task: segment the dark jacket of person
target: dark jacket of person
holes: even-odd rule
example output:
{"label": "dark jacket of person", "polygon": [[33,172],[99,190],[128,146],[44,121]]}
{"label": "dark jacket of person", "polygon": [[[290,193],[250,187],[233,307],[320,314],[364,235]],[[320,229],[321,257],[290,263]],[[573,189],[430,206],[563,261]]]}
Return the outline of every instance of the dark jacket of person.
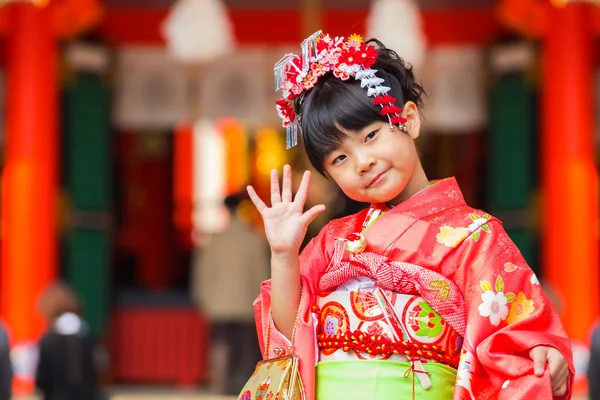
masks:
{"label": "dark jacket of person", "polygon": [[76,315],[71,313],[66,313],[58,318],[52,329],[43,336],[39,344],[39,361],[36,373],[36,387],[41,391],[44,400],[95,400],[100,398],[97,377],[97,370],[95,364],[95,341],[84,321]]}
{"label": "dark jacket of person", "polygon": [[0,323],[0,400],[10,400],[11,396],[11,389],[12,385],[13,371],[10,356],[10,346],[8,334],[4,326]]}
{"label": "dark jacket of person", "polygon": [[589,400],[600,400],[600,324],[595,327],[593,331],[590,349],[590,358],[588,366],[587,375],[589,386]]}

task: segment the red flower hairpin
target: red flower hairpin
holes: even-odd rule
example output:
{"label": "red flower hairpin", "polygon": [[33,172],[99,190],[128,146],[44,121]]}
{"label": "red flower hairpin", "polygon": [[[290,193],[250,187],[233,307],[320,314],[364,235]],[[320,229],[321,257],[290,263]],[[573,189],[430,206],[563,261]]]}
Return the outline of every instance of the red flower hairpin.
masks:
{"label": "red flower hairpin", "polygon": [[275,91],[282,90],[282,98],[276,102],[276,108],[286,130],[286,147],[290,148],[297,144],[297,136],[299,128],[299,119],[295,114],[293,107],[293,100],[301,94],[312,89],[320,77],[331,71],[335,77],[346,81],[351,77],[361,81],[361,87],[367,88],[367,95],[374,98],[374,103],[381,106],[381,115],[387,116],[391,126],[396,125],[406,132],[405,119],[401,115],[402,109],[396,106],[396,99],[387,94],[391,87],[381,85],[385,80],[375,75],[377,70],[371,68],[377,60],[378,52],[375,47],[365,44],[359,35],[353,34],[347,39],[340,37],[333,38],[318,31],[303,41],[301,45],[302,56],[291,53],[286,55],[274,66],[275,78]]}

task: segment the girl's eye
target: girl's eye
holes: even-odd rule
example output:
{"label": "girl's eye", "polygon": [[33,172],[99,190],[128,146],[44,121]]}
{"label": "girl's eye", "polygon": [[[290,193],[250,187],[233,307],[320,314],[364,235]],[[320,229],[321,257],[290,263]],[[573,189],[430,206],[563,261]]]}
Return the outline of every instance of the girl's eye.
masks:
{"label": "girl's eye", "polygon": [[333,160],[332,164],[337,164],[345,159],[347,157],[344,155],[340,155],[338,156]]}
{"label": "girl's eye", "polygon": [[377,134],[377,131],[372,131],[374,132],[370,132],[367,136],[366,134],[365,141],[365,142],[369,141],[374,138]]}

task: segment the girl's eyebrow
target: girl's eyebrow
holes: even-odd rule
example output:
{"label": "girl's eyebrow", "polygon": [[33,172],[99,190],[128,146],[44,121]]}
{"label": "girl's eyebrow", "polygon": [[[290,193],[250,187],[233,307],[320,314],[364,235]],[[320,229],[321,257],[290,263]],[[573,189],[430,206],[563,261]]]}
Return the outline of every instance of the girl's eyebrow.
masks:
{"label": "girl's eyebrow", "polygon": [[338,151],[341,147],[341,143],[339,144],[332,144],[327,150],[325,157],[326,157],[330,156],[333,152]]}

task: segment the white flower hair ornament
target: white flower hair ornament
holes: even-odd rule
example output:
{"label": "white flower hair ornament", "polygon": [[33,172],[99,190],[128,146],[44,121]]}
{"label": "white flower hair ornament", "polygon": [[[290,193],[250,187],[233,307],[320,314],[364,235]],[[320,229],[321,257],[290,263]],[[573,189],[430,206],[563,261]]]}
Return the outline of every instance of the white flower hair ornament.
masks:
{"label": "white flower hair ornament", "polygon": [[336,78],[347,81],[351,77],[361,81],[361,87],[365,88],[369,97],[374,97],[374,103],[381,106],[381,115],[387,116],[391,127],[397,125],[402,130],[406,132],[406,119],[401,116],[402,108],[396,106],[396,99],[386,93],[392,88],[382,85],[385,80],[375,75],[377,70],[369,68],[376,62],[378,52],[375,47],[363,43],[361,36],[354,34],[347,39],[340,37],[333,38],[318,31],[302,42],[301,46],[302,56],[291,53],[287,54],[274,65],[275,81],[275,91],[282,90],[282,98],[276,102],[276,108],[286,130],[286,149],[296,146],[299,127],[299,116],[295,114],[293,104],[294,99],[314,87],[320,77],[331,71]]}

